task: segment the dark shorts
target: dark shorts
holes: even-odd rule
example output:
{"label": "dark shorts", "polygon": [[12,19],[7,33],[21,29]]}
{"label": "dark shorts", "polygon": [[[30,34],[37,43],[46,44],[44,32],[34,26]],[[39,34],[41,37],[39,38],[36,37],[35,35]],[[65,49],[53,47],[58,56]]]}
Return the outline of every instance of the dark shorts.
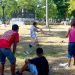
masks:
{"label": "dark shorts", "polygon": [[11,64],[15,63],[16,59],[13,53],[12,53],[10,48],[0,48],[0,63],[3,64],[5,63],[6,57],[7,57]]}
{"label": "dark shorts", "polygon": [[68,45],[68,58],[70,58],[75,57],[75,43],[70,42]]}

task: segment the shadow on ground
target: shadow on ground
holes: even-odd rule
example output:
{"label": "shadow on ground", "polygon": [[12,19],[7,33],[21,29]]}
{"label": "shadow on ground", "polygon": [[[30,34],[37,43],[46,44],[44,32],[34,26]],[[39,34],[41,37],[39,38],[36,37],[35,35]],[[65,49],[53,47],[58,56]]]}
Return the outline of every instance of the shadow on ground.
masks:
{"label": "shadow on ground", "polygon": [[[29,35],[30,36],[29,34],[21,36],[21,39],[18,45],[16,52],[16,56],[17,60],[16,69],[17,70],[24,64],[24,60],[27,58],[31,58],[35,57],[35,52],[37,47],[42,47],[44,51],[44,55],[47,57],[49,64],[52,68],[56,68],[54,69],[52,69],[50,73],[50,75],[75,75],[74,69],[75,70],[74,66],[73,65],[70,69],[66,69],[59,67],[60,62],[61,63],[63,63],[67,62],[66,56],[67,54],[67,42],[62,42],[62,39],[66,39],[65,38],[66,29],[65,31],[64,28],[60,28],[56,27],[54,28],[52,27],[50,28],[55,30],[49,30],[51,31],[47,30],[46,29],[46,33],[50,34],[48,36],[46,35],[42,35],[39,33],[37,34],[40,39],[41,37],[41,41],[43,42],[40,42],[40,46],[35,46],[31,48],[29,48],[30,39]],[[8,59],[6,63],[6,67],[5,72],[8,73],[4,75],[10,75],[9,70],[9,64]],[[28,51],[30,53],[26,55],[26,53],[24,52]],[[24,74],[29,75],[31,74],[27,72]],[[60,29],[58,31],[56,30],[55,29]]]}

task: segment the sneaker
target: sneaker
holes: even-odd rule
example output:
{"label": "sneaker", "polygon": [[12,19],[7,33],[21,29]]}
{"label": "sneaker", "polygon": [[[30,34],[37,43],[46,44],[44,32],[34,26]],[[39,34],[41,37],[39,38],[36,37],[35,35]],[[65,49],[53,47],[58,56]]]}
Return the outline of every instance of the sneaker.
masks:
{"label": "sneaker", "polygon": [[16,71],[16,75],[23,75],[18,71]]}
{"label": "sneaker", "polygon": [[30,49],[32,46],[30,43],[29,45]]}
{"label": "sneaker", "polygon": [[64,67],[69,64],[67,63],[60,63],[59,65],[60,67]]}
{"label": "sneaker", "polygon": [[67,64],[69,63],[60,63],[59,66],[64,68],[65,69],[69,69],[71,67]]}

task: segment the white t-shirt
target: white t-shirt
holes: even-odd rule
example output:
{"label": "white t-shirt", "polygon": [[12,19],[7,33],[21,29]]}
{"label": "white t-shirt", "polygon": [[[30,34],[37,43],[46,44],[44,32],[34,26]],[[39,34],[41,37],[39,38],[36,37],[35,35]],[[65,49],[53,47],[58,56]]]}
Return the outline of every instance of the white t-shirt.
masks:
{"label": "white t-shirt", "polygon": [[36,33],[37,32],[38,32],[37,28],[36,27],[32,25],[30,29],[30,32],[31,38],[35,38],[33,39],[37,38]]}

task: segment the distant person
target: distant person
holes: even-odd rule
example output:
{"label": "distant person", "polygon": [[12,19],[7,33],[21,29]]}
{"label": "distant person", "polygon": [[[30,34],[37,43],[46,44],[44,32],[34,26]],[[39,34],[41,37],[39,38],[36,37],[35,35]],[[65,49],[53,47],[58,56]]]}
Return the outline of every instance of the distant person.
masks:
{"label": "distant person", "polygon": [[[9,59],[11,70],[11,75],[15,75],[15,69],[16,57],[14,56],[16,49],[17,44],[19,41],[19,35],[18,31],[19,29],[18,25],[14,24],[12,27],[12,30],[9,30],[4,33],[0,38],[0,75],[4,75],[4,67],[6,59],[7,56],[8,61]],[[13,51],[11,51],[11,45],[13,45]]]}
{"label": "distant person", "polygon": [[16,72],[16,75],[22,75],[25,70],[29,69],[30,72],[31,70],[32,75],[48,75],[49,73],[49,67],[47,59],[46,59],[44,55],[43,57],[43,49],[39,47],[39,48],[36,49],[36,53],[37,57],[30,59],[26,59],[25,63],[20,70]]}
{"label": "distant person", "polygon": [[71,23],[71,26],[68,31],[66,37],[69,37],[68,50],[68,66],[72,65],[71,64],[71,59],[73,56],[74,60],[74,66],[75,64],[75,19],[73,19]]}
{"label": "distant person", "polygon": [[41,28],[37,27],[37,22],[33,22],[33,24],[30,29],[31,42],[29,45],[30,48],[35,45],[39,45],[38,36],[37,38],[36,32],[40,32],[44,34],[43,30]]}

